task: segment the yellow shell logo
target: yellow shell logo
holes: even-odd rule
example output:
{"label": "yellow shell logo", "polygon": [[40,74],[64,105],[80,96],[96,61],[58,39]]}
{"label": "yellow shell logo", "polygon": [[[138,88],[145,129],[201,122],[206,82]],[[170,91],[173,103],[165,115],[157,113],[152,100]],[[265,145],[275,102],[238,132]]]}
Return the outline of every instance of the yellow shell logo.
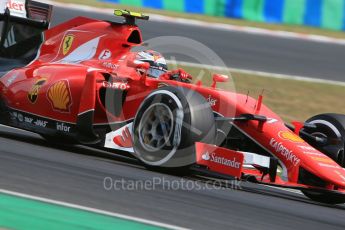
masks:
{"label": "yellow shell logo", "polygon": [[305,141],[297,135],[289,131],[280,131],[279,134],[278,134],[281,139],[288,140],[293,142],[302,143]]}
{"label": "yellow shell logo", "polygon": [[72,46],[72,44],[74,40],[74,35],[66,35],[63,40],[63,55],[66,55],[69,51]]}
{"label": "yellow shell logo", "polygon": [[61,80],[52,85],[49,89],[47,93],[48,98],[51,104],[55,111],[56,110],[62,112],[68,112],[70,111],[70,107],[72,104],[72,100],[68,81],[66,80]]}

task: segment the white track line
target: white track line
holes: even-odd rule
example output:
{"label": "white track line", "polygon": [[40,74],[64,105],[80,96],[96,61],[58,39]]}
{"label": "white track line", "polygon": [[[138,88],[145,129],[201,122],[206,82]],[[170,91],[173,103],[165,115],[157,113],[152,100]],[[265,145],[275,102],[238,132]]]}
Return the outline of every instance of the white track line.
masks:
{"label": "white track line", "polygon": [[[345,45],[345,39],[329,37],[320,35],[299,33],[277,30],[272,30],[260,28],[245,26],[240,26],[222,23],[218,23],[208,22],[198,20],[182,18],[166,16],[157,14],[150,14],[150,20],[155,21],[162,22],[166,22],[186,25],[203,27],[209,29],[217,29],[229,31],[233,31],[261,35],[270,36],[291,39],[295,39],[309,41],[334,44]],[[113,9],[105,8],[101,8],[90,6],[71,3],[63,3],[50,0],[39,0],[42,2],[60,7],[91,12],[95,12],[105,14],[113,14]]]}
{"label": "white track line", "polygon": [[186,228],[178,227],[180,226],[171,225],[155,221],[148,220],[131,216],[102,210],[97,209],[78,205],[60,201],[45,198],[16,192],[2,189],[0,189],[0,193],[19,197],[34,200],[43,202],[51,204],[58,205],[70,208],[77,209],[94,213],[123,219],[137,222],[154,226],[170,229],[180,230],[184,230],[188,228]]}
{"label": "white track line", "polygon": [[199,68],[203,68],[221,71],[227,71],[241,73],[259,76],[260,77],[272,78],[283,79],[294,80],[306,82],[320,83],[327,84],[342,86],[345,86],[345,82],[330,80],[320,79],[307,77],[303,76],[291,75],[279,74],[267,72],[243,69],[228,67],[219,66],[207,65],[196,63],[187,62],[172,60],[167,60],[167,63],[183,65],[184,66],[194,67]]}

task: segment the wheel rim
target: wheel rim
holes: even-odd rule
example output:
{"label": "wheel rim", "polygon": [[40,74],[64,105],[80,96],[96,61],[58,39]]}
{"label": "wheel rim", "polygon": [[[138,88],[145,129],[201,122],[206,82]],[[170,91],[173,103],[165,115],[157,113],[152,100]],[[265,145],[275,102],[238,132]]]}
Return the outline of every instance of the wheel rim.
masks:
{"label": "wheel rim", "polygon": [[[315,137],[328,138],[330,137],[336,139],[342,138],[339,129],[331,123],[327,121],[321,120],[315,120],[310,122],[312,124],[318,125],[318,127],[320,130],[316,132],[312,132],[311,135]],[[344,161],[344,155],[340,152],[344,151],[344,146],[342,145],[337,145],[339,148],[336,159],[331,157],[334,161],[335,161],[342,166],[345,162]]]}
{"label": "wheel rim", "polygon": [[173,115],[169,107],[162,103],[152,105],[145,111],[139,124],[139,140],[144,149],[151,152],[160,150],[166,146],[170,144],[170,138],[172,134],[173,128]]}
{"label": "wheel rim", "polygon": [[331,135],[333,137],[337,138],[341,138],[341,135],[339,130],[331,123],[327,121],[323,120],[314,120],[309,122],[310,124],[314,124],[320,126],[317,128],[322,129],[317,132],[313,132],[312,135],[320,137],[326,137]]}

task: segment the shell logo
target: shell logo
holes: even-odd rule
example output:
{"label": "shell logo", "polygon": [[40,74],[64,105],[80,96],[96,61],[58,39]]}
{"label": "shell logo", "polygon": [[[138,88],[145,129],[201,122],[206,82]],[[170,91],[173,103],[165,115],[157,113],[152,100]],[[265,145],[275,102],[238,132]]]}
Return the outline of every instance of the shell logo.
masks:
{"label": "shell logo", "polygon": [[289,131],[280,131],[278,134],[279,137],[284,140],[288,140],[293,142],[302,143],[305,141],[297,135]]}
{"label": "shell logo", "polygon": [[69,84],[67,80],[62,80],[53,84],[48,90],[47,95],[48,99],[52,106],[54,110],[56,110],[62,112],[70,112],[70,107],[72,104],[72,98],[71,96]]}

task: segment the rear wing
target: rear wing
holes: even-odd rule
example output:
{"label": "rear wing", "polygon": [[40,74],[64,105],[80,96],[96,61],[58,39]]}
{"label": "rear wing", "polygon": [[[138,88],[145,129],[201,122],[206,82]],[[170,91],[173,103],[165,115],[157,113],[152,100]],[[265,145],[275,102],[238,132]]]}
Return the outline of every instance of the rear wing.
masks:
{"label": "rear wing", "polygon": [[117,9],[114,10],[114,15],[117,16],[121,16],[125,18],[124,24],[133,25],[135,25],[135,20],[138,19],[145,20],[149,20],[149,16],[142,13],[135,12],[127,10]]}
{"label": "rear wing", "polygon": [[52,10],[52,6],[47,4],[42,3],[29,0],[2,0],[0,4],[0,22],[3,22],[1,31],[0,48],[0,57],[4,58],[29,59],[36,55],[38,49],[42,41],[42,32],[48,29],[50,23]]}

